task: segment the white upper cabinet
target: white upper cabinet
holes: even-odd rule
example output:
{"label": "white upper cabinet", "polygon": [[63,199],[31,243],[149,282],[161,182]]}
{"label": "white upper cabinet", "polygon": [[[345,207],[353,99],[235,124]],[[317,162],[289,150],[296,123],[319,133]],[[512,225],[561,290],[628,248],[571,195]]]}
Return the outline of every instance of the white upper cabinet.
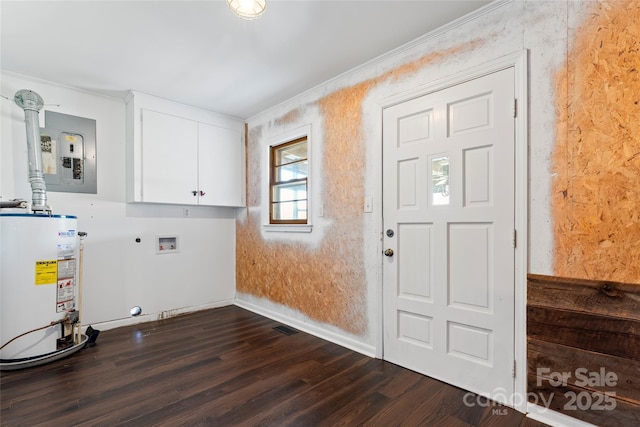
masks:
{"label": "white upper cabinet", "polygon": [[142,110],[142,189],[142,201],[162,203],[197,204],[198,176],[198,122],[170,115],[149,110]]}
{"label": "white upper cabinet", "polygon": [[127,192],[128,202],[221,206],[239,207],[245,205],[244,141],[243,137],[244,125],[242,121],[195,108],[138,93],[132,92],[127,101]]}
{"label": "white upper cabinet", "polygon": [[[239,150],[238,147],[243,147],[241,132],[198,122],[198,195],[200,204],[223,206],[244,206],[244,174],[239,176],[238,171],[244,170],[244,159],[243,150]],[[237,179],[230,179],[230,177],[237,177]]]}

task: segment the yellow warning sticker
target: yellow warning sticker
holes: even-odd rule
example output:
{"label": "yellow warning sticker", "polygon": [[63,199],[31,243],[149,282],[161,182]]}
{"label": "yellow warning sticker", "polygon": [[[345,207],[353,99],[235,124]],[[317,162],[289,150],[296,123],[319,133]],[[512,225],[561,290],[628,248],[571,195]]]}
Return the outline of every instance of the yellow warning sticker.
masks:
{"label": "yellow warning sticker", "polygon": [[35,285],[40,285],[57,284],[57,260],[44,260],[42,261],[36,261],[35,268]]}

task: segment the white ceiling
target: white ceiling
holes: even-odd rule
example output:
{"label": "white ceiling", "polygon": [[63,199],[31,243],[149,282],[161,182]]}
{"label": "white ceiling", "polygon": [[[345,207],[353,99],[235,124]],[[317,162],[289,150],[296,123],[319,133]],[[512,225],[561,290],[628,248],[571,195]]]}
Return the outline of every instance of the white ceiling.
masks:
{"label": "white ceiling", "polygon": [[232,14],[224,0],[174,1],[58,1],[1,1],[0,6],[0,69],[123,98],[131,89],[245,119],[417,38],[490,2],[478,0],[464,1],[364,1],[296,1],[268,0],[266,13],[256,21],[244,21]]}

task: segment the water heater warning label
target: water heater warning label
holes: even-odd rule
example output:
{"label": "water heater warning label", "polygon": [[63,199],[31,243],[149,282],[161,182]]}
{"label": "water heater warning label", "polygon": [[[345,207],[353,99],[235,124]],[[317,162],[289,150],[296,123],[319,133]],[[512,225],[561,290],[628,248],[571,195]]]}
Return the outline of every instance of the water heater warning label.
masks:
{"label": "water heater warning label", "polygon": [[76,266],[75,259],[67,259],[65,260],[58,260],[57,265],[57,279],[71,278],[75,277],[75,272]]}
{"label": "water heater warning label", "polygon": [[65,260],[58,260],[57,281],[57,288],[56,311],[59,312],[65,312],[75,308],[75,277],[76,263],[75,259],[67,259]]}
{"label": "water heater warning label", "polygon": [[35,285],[44,285],[53,284],[57,283],[58,276],[57,271],[57,260],[47,260],[43,261],[36,261],[35,268]]}
{"label": "water heater warning label", "polygon": [[71,310],[75,308],[74,299],[74,286],[73,279],[59,279],[58,282],[57,297],[56,308],[56,312],[65,312]]}

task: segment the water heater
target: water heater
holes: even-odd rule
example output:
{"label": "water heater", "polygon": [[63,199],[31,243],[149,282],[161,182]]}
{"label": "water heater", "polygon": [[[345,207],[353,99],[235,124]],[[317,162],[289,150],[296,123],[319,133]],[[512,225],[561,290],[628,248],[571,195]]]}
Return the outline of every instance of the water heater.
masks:
{"label": "water heater", "polygon": [[[14,97],[15,103],[24,110],[27,135],[27,149],[29,169],[28,177],[32,192],[32,202],[28,210],[26,201],[19,199],[7,201],[0,200],[0,370],[11,370],[34,366],[61,358],[82,348],[90,342],[89,338],[81,332],[80,312],[81,296],[83,239],[86,233],[77,231],[77,220],[76,216],[54,215],[48,204],[43,170],[42,149],[43,142],[38,127],[38,114],[43,105],[41,96],[31,90],[19,90]],[[98,332],[89,327],[87,331],[95,342]]]}
{"label": "water heater", "polygon": [[24,213],[0,213],[0,257],[1,261],[0,276],[0,342],[5,343],[27,331],[53,324],[53,325],[17,338],[0,350],[0,360],[7,361],[29,360],[31,358],[45,357],[70,344],[62,341],[64,323],[54,323],[63,319],[71,312],[75,310],[77,305],[76,284],[78,276],[78,243],[77,218],[73,216],[51,215]]}

